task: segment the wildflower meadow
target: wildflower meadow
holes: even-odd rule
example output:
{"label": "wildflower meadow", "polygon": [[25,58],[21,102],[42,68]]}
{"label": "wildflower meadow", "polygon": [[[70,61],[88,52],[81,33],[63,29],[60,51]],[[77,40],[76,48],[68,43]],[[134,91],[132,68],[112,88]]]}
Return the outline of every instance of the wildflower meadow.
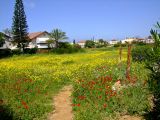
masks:
{"label": "wildflower meadow", "polygon": [[119,60],[119,49],[90,49],[83,53],[67,54],[60,55],[52,54],[21,55],[19,56],[14,56],[10,58],[5,58],[0,60],[0,87],[1,91],[0,100],[0,111],[1,117],[8,119],[12,118],[15,120],[19,119],[28,120],[38,120],[47,119],[47,115],[54,109],[52,104],[53,98],[63,86],[69,84],[73,85],[72,102],[72,106],[75,120],[117,119],[119,116],[127,114],[134,115],[142,115],[146,112],[150,110],[151,107],[149,101],[150,94],[149,92],[147,83],[149,71],[145,68],[143,63],[131,62],[130,71],[130,77],[126,79],[127,55],[127,49],[124,49],[122,52],[121,60]]}

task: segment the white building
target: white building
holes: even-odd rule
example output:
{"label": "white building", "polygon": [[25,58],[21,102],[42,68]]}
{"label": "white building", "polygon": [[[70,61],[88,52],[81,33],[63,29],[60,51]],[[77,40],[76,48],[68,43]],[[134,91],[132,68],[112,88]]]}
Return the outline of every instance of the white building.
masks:
{"label": "white building", "polygon": [[145,43],[151,44],[155,42],[154,41],[151,36],[149,36],[145,39]]}
{"label": "white building", "polygon": [[82,40],[77,43],[77,44],[81,46],[81,48],[84,48],[85,46],[85,42],[87,41],[84,40]]}
{"label": "white building", "polygon": [[11,38],[11,37],[1,32],[2,36],[4,40],[4,41],[0,43],[0,49],[16,49],[16,46],[12,43]]}
{"label": "white building", "polygon": [[109,44],[112,45],[119,43],[117,42],[119,41],[112,39],[114,40],[109,41]]}
{"label": "white building", "polygon": [[122,44],[128,43],[132,43],[133,41],[137,41],[137,39],[135,38],[125,38],[125,39],[120,41],[122,41]]}
{"label": "white building", "polygon": [[28,35],[30,40],[32,41],[30,42],[29,43],[28,48],[35,48],[33,47],[42,48],[48,48],[48,45],[47,40],[49,40],[50,39],[49,34],[49,33],[45,31],[43,32],[39,32],[29,33],[29,35]]}
{"label": "white building", "polygon": [[144,39],[145,38],[127,38],[123,40],[122,39],[122,44],[129,43],[131,43],[135,41],[137,42],[141,42],[151,44],[149,43],[154,43],[154,42],[151,36],[148,37]]}

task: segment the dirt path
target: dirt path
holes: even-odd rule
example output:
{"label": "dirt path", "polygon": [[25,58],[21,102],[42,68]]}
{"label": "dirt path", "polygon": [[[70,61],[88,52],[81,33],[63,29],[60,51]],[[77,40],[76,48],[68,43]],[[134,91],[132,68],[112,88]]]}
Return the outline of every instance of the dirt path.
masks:
{"label": "dirt path", "polygon": [[137,116],[124,115],[126,116],[122,116],[119,120],[142,120],[142,118]]}
{"label": "dirt path", "polygon": [[54,105],[55,111],[49,115],[49,116],[48,120],[73,120],[73,115],[72,111],[71,100],[70,95],[71,97],[72,89],[73,89],[71,85],[67,86],[65,86],[60,92],[57,96],[54,97]]}

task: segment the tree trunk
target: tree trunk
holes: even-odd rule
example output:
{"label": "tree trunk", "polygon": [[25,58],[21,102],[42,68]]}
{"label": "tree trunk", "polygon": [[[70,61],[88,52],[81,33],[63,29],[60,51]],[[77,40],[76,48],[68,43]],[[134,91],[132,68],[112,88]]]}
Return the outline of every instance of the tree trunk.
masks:
{"label": "tree trunk", "polygon": [[126,75],[126,79],[130,80],[130,72],[131,58],[131,46],[132,45],[128,44],[128,49],[127,62]]}
{"label": "tree trunk", "polygon": [[22,51],[24,54],[25,45],[26,44],[22,43]]}
{"label": "tree trunk", "polygon": [[60,47],[58,45],[58,41],[55,41],[56,44],[55,45],[56,48]]}

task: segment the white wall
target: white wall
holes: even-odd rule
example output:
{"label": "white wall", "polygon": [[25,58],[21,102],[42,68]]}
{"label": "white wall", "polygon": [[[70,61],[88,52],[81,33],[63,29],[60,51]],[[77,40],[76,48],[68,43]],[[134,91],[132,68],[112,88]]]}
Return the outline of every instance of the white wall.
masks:
{"label": "white wall", "polygon": [[43,34],[32,40],[29,44],[28,48],[32,48],[36,47],[41,48],[48,48],[48,45],[46,41],[49,40],[49,35],[46,33]]}

